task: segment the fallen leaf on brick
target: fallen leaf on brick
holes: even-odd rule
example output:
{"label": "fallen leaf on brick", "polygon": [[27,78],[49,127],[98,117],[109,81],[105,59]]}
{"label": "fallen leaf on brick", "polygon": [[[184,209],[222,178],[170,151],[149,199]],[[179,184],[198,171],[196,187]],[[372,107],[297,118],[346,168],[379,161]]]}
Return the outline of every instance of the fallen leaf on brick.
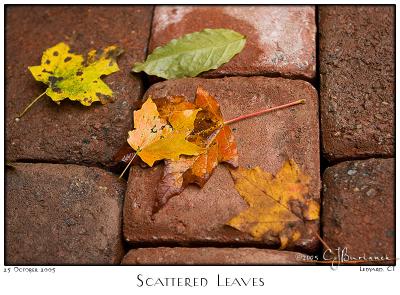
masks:
{"label": "fallen leaf on brick", "polygon": [[166,116],[160,116],[156,104],[149,97],[140,110],[134,112],[134,130],[129,132],[129,136],[127,141],[145,163],[152,167],[156,161],[164,159],[178,160],[180,155],[198,155],[203,149],[195,144],[186,140],[186,137],[190,134],[194,127],[194,122],[199,109],[191,109],[172,111]]}
{"label": "fallen leaf on brick", "polygon": [[[170,96],[147,100],[139,111],[134,111],[134,130],[129,132],[128,142],[132,149],[123,148],[115,155],[119,162],[130,161],[121,175],[122,176],[137,155],[151,167],[158,160],[165,159],[165,168],[157,190],[157,196],[153,209],[153,213],[158,212],[168,201],[172,197],[179,194],[190,184],[196,184],[202,188],[208,180],[219,163],[225,162],[233,168],[238,167],[237,145],[232,132],[228,124],[276,110],[304,103],[303,99],[283,105],[258,111],[254,113],[247,114],[225,121],[218,103],[215,98],[199,86],[196,91],[194,103],[188,101],[182,96]],[[137,154],[131,154],[134,149]]]}
{"label": "fallen leaf on brick", "polygon": [[249,208],[239,214],[230,220],[227,224],[243,232],[251,234],[255,239],[260,240],[266,235],[280,238],[281,249],[286,248],[290,243],[295,241],[301,237],[301,233],[304,226],[304,222],[319,219],[319,204],[315,201],[307,198],[310,177],[304,174],[293,160],[288,160],[283,165],[279,172],[274,176],[258,167],[247,169],[240,167],[236,169],[231,169],[231,174],[234,180],[236,189],[248,204]]}
{"label": "fallen leaf on brick", "polygon": [[227,62],[243,49],[246,41],[244,36],[232,30],[226,29],[205,29],[204,31],[187,34],[178,39],[174,39],[164,46],[158,47],[149,55],[144,63],[136,63],[133,69],[134,73],[143,71],[150,75],[153,75],[167,79],[187,77],[194,77],[202,72],[217,68]]}
{"label": "fallen leaf on brick", "polygon": [[[170,96],[162,98],[152,100],[157,106],[157,111],[159,112],[159,116],[165,121],[167,121],[172,112],[181,110],[196,109],[196,106],[192,103],[186,101],[184,97],[180,96]],[[135,150],[126,141],[120,148],[117,153],[113,156],[113,160],[109,167],[112,168],[116,168],[120,166],[126,167],[130,162],[136,155]]]}
{"label": "fallen leaf on brick", "polygon": [[196,96],[194,106],[201,109],[198,113],[194,125],[194,131],[189,135],[188,140],[194,142],[204,148],[203,152],[196,156],[190,157],[182,156],[177,160],[167,160],[163,175],[157,191],[157,199],[154,208],[155,213],[173,196],[181,193],[188,184],[194,183],[202,187],[210,177],[217,165],[222,162],[228,163],[233,167],[237,167],[238,163],[237,146],[231,130],[229,126],[225,125],[218,102],[210,94],[200,87],[197,87]]}
{"label": "fallen leaf on brick", "polygon": [[86,63],[82,55],[78,55],[70,52],[70,47],[66,44],[61,42],[45,51],[42,56],[41,65],[28,67],[31,73],[35,79],[50,86],[26,108],[19,117],[23,115],[29,107],[45,94],[58,104],[63,100],[67,98],[74,101],[79,101],[82,105],[89,106],[95,101],[99,101],[104,104],[110,100],[113,93],[106,83],[101,80],[101,76],[111,74],[120,70],[116,61],[117,56],[123,51],[115,46],[111,46],[99,51],[93,50],[89,52]]}

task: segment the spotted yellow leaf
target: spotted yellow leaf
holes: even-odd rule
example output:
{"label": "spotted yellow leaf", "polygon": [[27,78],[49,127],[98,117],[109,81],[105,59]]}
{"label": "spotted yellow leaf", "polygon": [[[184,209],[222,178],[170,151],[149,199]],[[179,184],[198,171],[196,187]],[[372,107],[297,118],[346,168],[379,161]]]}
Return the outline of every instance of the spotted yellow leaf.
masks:
{"label": "spotted yellow leaf", "polygon": [[28,67],[35,79],[49,85],[45,92],[52,100],[59,104],[61,100],[63,100],[67,98],[74,101],[78,101],[85,106],[90,106],[93,102],[98,101],[105,103],[111,98],[113,93],[106,83],[101,80],[101,77],[119,71],[118,65],[116,61],[117,56],[123,51],[115,46],[111,46],[99,51],[93,50],[89,52],[86,63],[82,55],[71,53],[70,48],[67,44],[62,42],[44,51],[40,65]]}

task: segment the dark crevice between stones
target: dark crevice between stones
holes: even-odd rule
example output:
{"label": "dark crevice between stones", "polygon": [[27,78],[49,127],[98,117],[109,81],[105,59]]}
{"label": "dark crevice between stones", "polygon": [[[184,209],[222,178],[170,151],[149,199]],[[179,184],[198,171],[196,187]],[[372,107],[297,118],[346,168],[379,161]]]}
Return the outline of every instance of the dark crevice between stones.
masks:
{"label": "dark crevice between stones", "polygon": [[[329,165],[328,161],[324,158],[323,154],[322,135],[322,131],[321,108],[320,85],[320,49],[319,42],[320,38],[319,15],[319,6],[315,4],[315,12],[316,34],[316,53],[315,51],[316,57],[316,72],[314,82],[314,86],[317,91],[318,95],[319,119],[319,127],[320,149],[320,178],[321,182],[320,195],[320,236],[323,237],[323,227],[322,223],[323,209],[322,202],[323,204],[323,185],[322,181],[323,177],[323,173],[328,166]],[[318,259],[322,260],[324,249],[323,245],[321,243],[317,252]]]}
{"label": "dark crevice between stones", "polygon": [[261,72],[257,72],[259,73],[247,74],[239,74],[237,75],[233,74],[229,74],[222,76],[214,76],[204,77],[200,75],[199,78],[212,79],[219,79],[227,77],[255,77],[260,76],[258,77],[277,78],[282,78],[290,80],[302,80],[307,82],[311,84],[315,87],[315,78],[310,78],[299,74],[297,75],[293,74],[289,75],[286,75],[282,73],[276,72],[266,72],[268,73]]}
{"label": "dark crevice between stones", "polygon": [[317,91],[318,95],[319,118],[319,126],[320,148],[320,172],[321,180],[323,174],[325,170],[328,166],[329,164],[328,162],[323,155],[322,134],[322,130],[321,125],[322,127],[321,112],[321,108],[320,85],[320,65],[319,38],[320,33],[319,22],[319,7],[317,4],[315,7],[315,11],[316,33],[316,71],[314,83],[314,86]]}
{"label": "dark crevice between stones", "polygon": [[[143,96],[144,94],[152,84],[151,82],[151,78],[144,72],[137,73],[133,72],[130,73],[133,73],[131,74],[136,76],[141,80],[142,84],[143,93],[141,93],[141,100],[145,99]],[[153,21],[154,16],[155,4],[152,8],[152,12],[150,21],[149,32],[147,40],[147,45],[145,49],[145,59],[142,61],[144,62],[149,54],[149,48],[151,36],[152,35]],[[129,172],[128,170],[127,173]]]}
{"label": "dark crevice between stones", "polygon": [[[150,80],[148,75],[143,72],[139,73],[137,73],[131,72],[132,75],[139,77],[140,80],[142,84],[142,91],[140,94],[141,100],[145,99],[144,96],[145,93],[151,85]],[[147,45],[145,49],[145,61],[149,53],[149,46],[150,40],[152,33],[154,13],[155,9],[155,5],[153,5],[152,10],[151,16],[148,36],[147,41]],[[130,246],[123,238],[123,236],[121,232],[122,245],[124,254],[123,257],[130,250]],[[114,167],[114,169],[109,168],[110,172],[111,172],[120,176],[123,170],[123,168],[119,167]],[[129,177],[130,169],[129,167],[122,178],[127,182]],[[123,207],[124,205],[126,192],[124,195],[123,202]],[[123,224],[123,215],[121,218],[121,224]],[[132,112],[135,110],[131,110]],[[132,121],[133,123],[133,119],[132,117]],[[121,261],[123,258],[122,256]]]}
{"label": "dark crevice between stones", "polygon": [[[234,244],[230,243],[212,242],[187,242],[165,241],[143,242],[128,243],[130,242],[125,241],[126,247],[125,246],[126,254],[130,250],[138,249],[143,248],[171,247],[186,248],[200,248],[204,247],[215,248],[233,248],[237,249],[244,248],[249,248],[271,250],[279,250],[270,246],[254,242],[239,242]],[[302,253],[312,255],[316,253],[315,251],[308,251],[304,249],[297,247],[285,249],[283,251],[293,252],[293,251]]]}
{"label": "dark crevice between stones", "polygon": [[117,176],[121,175],[113,168],[100,163],[92,164],[82,162],[78,163],[70,162],[66,162],[54,160],[48,160],[28,159],[18,159],[9,163],[12,164],[24,163],[31,164],[40,164],[40,163],[44,164],[48,164],[69,165],[73,165],[82,166],[90,168],[98,168]]}
{"label": "dark crevice between stones", "polygon": [[155,9],[155,5],[153,5],[152,10],[150,22],[148,38],[147,39],[147,45],[145,51],[145,57],[146,55],[146,58],[149,53],[149,46],[152,33],[153,25],[154,13]]}
{"label": "dark crevice between stones", "polygon": [[[144,95],[149,87],[150,89],[151,84],[149,80],[149,76],[144,72],[136,73],[131,70],[131,75],[137,78],[141,83],[141,91],[139,96],[141,101],[138,102],[131,110],[131,113],[141,107],[141,102],[145,99]],[[151,15],[149,33],[148,31],[147,43],[144,56],[145,56],[145,61],[149,52],[149,46],[152,28],[153,26],[153,22],[155,5],[153,5]],[[119,176],[120,176],[122,172],[125,168],[118,164],[116,166],[110,167],[102,165],[100,167],[104,169]],[[128,181],[130,169],[127,169],[122,178],[126,181]],[[132,116],[131,125],[133,127],[133,114]]]}
{"label": "dark crevice between stones", "polygon": [[[277,72],[271,72],[267,73],[259,72],[260,73],[246,74],[228,74],[224,75],[206,76],[201,75],[201,74],[195,77],[186,77],[189,78],[193,78],[210,79],[208,80],[216,79],[220,79],[232,77],[256,77],[277,78],[282,78],[290,80],[297,80],[295,81],[301,80],[310,83],[313,87],[317,87],[316,86],[315,78],[310,78],[300,75],[285,75],[281,73]],[[167,81],[167,80],[155,76],[151,76],[145,75],[148,88],[153,85],[162,82]]]}
{"label": "dark crevice between stones", "polygon": [[386,159],[395,158],[395,155],[390,155],[376,154],[370,153],[372,154],[363,155],[351,156],[343,157],[331,160],[329,160],[324,157],[324,161],[327,162],[327,168],[343,162],[350,161],[364,160],[376,158],[374,159]]}
{"label": "dark crevice between stones", "polygon": [[[131,75],[138,78],[140,81],[142,85],[141,89],[140,98],[141,100],[145,100],[144,95],[151,85],[150,80],[148,75],[143,72],[137,73],[131,71]],[[145,49],[145,59],[146,59],[149,53],[149,46],[151,35],[154,15],[155,5],[153,5],[152,10],[150,22],[149,32],[147,40],[147,45]],[[122,172],[125,167],[119,167],[114,167],[112,168],[106,167],[106,170],[118,175],[119,176]],[[129,176],[130,169],[128,169],[124,174],[123,178],[127,181]],[[132,114],[134,110],[138,109],[141,105],[141,103],[136,104],[138,105],[133,106],[135,107],[131,110]],[[132,118],[132,127],[133,125],[133,116]]]}

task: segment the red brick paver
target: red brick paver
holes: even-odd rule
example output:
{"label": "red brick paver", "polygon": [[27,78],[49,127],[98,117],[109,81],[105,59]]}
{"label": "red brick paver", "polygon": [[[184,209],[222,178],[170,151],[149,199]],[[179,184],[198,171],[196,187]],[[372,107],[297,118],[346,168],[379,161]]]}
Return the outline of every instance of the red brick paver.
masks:
{"label": "red brick paver", "polygon": [[321,101],[321,119],[323,151],[325,156],[330,160],[339,160],[380,155],[392,156],[394,151],[394,10],[394,6],[322,6],[319,10],[320,43]]}
{"label": "red brick paver", "polygon": [[[318,107],[316,90],[308,83],[303,81],[296,81],[280,78],[267,78],[261,77],[239,78],[212,79],[208,80],[199,78],[174,80],[155,84],[146,92],[145,96],[160,97],[168,95],[184,95],[193,100],[197,86],[201,86],[215,96],[220,103],[223,115],[227,119],[233,118],[242,114],[285,103],[302,98],[307,100],[305,104],[236,123],[231,126],[238,144],[239,164],[244,167],[251,166],[258,166],[275,174],[286,159],[293,158],[305,173],[311,176],[310,196],[318,201],[320,188],[319,171]],[[131,169],[124,207],[124,237],[129,243],[144,242],[177,242],[185,244],[194,242],[227,244],[231,245],[259,243],[275,246],[278,242],[277,238],[270,237],[257,242],[248,234],[242,233],[223,224],[248,207],[236,191],[228,169],[222,165],[218,167],[206,185],[201,189],[195,186],[190,186],[178,196],[173,197],[158,213],[152,216],[152,208],[154,204],[155,190],[162,174],[163,166],[159,164],[153,168],[143,169],[136,166]],[[303,234],[303,238],[298,241],[297,246],[308,251],[315,249],[317,241],[312,231],[318,231],[318,222],[310,222],[307,228],[309,232]]]}
{"label": "red brick paver", "polygon": [[316,32],[315,17],[315,10],[313,6],[193,6],[186,5],[182,6],[172,6],[156,6],[153,21],[152,33],[149,48],[153,49],[185,34],[209,28],[229,28],[247,36],[247,41],[245,49],[228,63],[213,71],[203,74],[203,76],[248,75],[260,75],[277,74],[285,76],[300,76],[308,78],[314,77],[316,65],[315,51],[315,36]]}
{"label": "red brick paver", "polygon": [[348,254],[355,256],[385,256],[394,257],[394,236],[395,232],[394,215],[394,159],[370,159],[368,160],[343,162],[326,169],[323,179],[323,208],[322,225],[323,237],[329,246],[334,249],[338,247],[347,248]]}
{"label": "red brick paver", "polygon": [[15,164],[15,168],[8,168],[6,174],[7,189],[6,194],[5,220],[6,224],[5,233],[5,264],[114,264],[119,263],[123,255],[121,232],[121,221],[122,203],[126,185],[114,176],[98,168],[92,168],[74,165],[44,164]]}
{"label": "red brick paver", "polygon": [[221,264],[228,265],[249,265],[253,264],[258,265],[297,265],[302,264],[302,260],[303,254],[295,252],[262,249],[250,248],[214,248],[210,247],[204,248],[175,248],[160,247],[156,248],[145,248],[130,250],[122,260],[122,264],[127,265],[160,265],[164,264],[175,265],[217,265]]}
{"label": "red brick paver", "polygon": [[[141,81],[129,73],[134,62],[142,60],[145,56],[150,27],[152,6],[120,7],[112,6],[11,6],[6,9],[7,22],[6,27],[6,141],[6,158],[11,161],[22,160],[50,162],[104,164],[109,163],[114,154],[125,140],[132,123],[132,111],[137,100],[141,97],[143,90]],[[74,51],[85,54],[91,49],[103,48],[113,44],[122,47],[125,51],[118,61],[120,71],[104,78],[114,93],[115,102],[104,106],[97,102],[89,108],[65,99],[59,106],[47,97],[42,98],[19,122],[15,120],[16,115],[23,110],[30,101],[44,91],[44,85],[34,80],[26,67],[40,64],[42,51],[62,41],[68,43]]]}

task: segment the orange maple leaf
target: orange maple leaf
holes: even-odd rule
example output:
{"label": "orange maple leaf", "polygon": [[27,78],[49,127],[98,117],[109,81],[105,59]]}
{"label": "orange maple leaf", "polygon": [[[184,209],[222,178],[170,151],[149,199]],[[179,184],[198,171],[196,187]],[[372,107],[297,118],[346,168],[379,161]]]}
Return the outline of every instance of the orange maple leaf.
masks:
{"label": "orange maple leaf", "polygon": [[[219,104],[210,94],[200,87],[198,87],[196,93],[194,104],[186,102],[181,98],[173,97],[174,104],[178,106],[192,109],[197,108],[201,109],[198,113],[194,125],[194,129],[188,137],[188,140],[204,148],[203,152],[196,156],[181,156],[178,161],[172,160],[165,160],[166,164],[162,178],[157,191],[157,199],[154,208],[155,213],[172,197],[182,192],[187,185],[191,183],[195,183],[201,187],[205,184],[212,174],[218,163],[225,162],[234,167],[238,166],[237,146],[231,130],[229,126],[225,125]],[[165,112],[159,103],[160,107],[160,113]],[[164,104],[170,108],[172,104]]]}

